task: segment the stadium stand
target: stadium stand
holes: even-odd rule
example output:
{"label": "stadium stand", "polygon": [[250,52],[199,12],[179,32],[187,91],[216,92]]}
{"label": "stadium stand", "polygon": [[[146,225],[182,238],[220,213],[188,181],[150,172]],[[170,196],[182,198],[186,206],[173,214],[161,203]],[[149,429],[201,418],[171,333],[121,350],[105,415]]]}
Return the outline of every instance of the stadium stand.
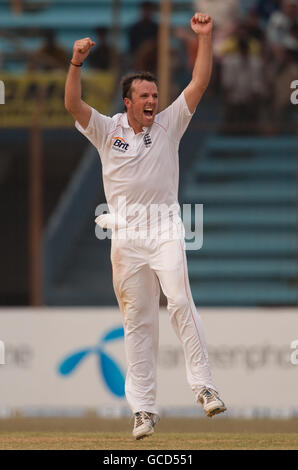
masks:
{"label": "stadium stand", "polygon": [[[220,126],[218,108],[210,97],[200,105],[200,110],[181,145],[181,178],[180,203],[204,203],[204,242],[201,250],[188,252],[189,274],[195,303],[202,306],[252,306],[297,305],[297,141],[295,136],[259,137],[220,136],[217,130]],[[44,262],[44,302],[49,305],[116,305],[112,287],[108,240],[98,242],[94,233],[94,212],[96,205],[104,201],[103,190],[99,183],[100,167],[95,149],[86,146],[85,140],[75,131],[44,131],[46,160]],[[111,27],[113,21],[112,2],[108,0],[40,0],[20,1],[21,9],[12,8],[13,1],[0,0],[0,67],[7,72],[23,73],[27,67],[29,58],[41,46],[43,31],[53,29],[57,42],[70,54],[74,40],[80,37],[91,36],[99,25]],[[16,133],[7,132],[2,140],[3,157],[1,161],[2,205],[15,234],[20,233],[28,221],[26,164],[20,157],[23,153],[22,142],[26,141],[23,131],[18,130],[19,144],[11,150]],[[13,287],[21,292],[18,303],[28,303],[26,266],[28,262],[24,239],[16,235],[9,240],[12,247],[5,252],[4,265],[18,266],[17,278],[10,270],[1,289],[7,293],[2,303],[13,304]],[[120,18],[121,23],[119,49],[124,53],[127,49],[127,27],[137,20],[139,0],[122,0]],[[186,26],[193,11],[192,1],[173,0],[172,26]],[[211,127],[207,133],[201,126],[206,117]],[[252,2],[246,0],[242,2],[243,11],[248,11]],[[110,108],[121,102],[119,94]],[[17,196],[17,207],[8,202]],[[19,215],[13,222],[11,214]],[[62,133],[68,145],[62,143]],[[20,255],[16,247],[22,246]],[[62,147],[56,152],[57,145]]]}
{"label": "stadium stand", "polygon": [[[26,57],[40,46],[42,42],[42,32],[46,29],[54,30],[57,41],[70,53],[74,42],[78,37],[94,36],[95,29],[99,26],[106,26],[110,27],[113,23],[113,2],[109,0],[38,0],[22,1],[23,9],[21,13],[14,13],[9,0],[0,0],[0,33],[3,65],[6,70],[21,71],[26,68]],[[120,41],[117,45],[120,50],[125,52],[128,46],[126,32],[126,28],[138,19],[138,7],[142,1],[134,0],[126,0],[120,3]],[[192,2],[185,0],[174,0],[173,5],[172,26],[187,25],[192,9]]]}
{"label": "stadium stand", "polygon": [[249,306],[296,305],[297,301],[297,211],[296,206],[297,194],[296,183],[297,161],[297,142],[295,137],[263,138],[244,138],[215,136],[207,141],[196,162],[186,176],[187,183],[182,198],[187,202],[204,204],[204,242],[201,251],[188,251],[189,265],[189,272],[195,302],[205,305],[242,305]]}

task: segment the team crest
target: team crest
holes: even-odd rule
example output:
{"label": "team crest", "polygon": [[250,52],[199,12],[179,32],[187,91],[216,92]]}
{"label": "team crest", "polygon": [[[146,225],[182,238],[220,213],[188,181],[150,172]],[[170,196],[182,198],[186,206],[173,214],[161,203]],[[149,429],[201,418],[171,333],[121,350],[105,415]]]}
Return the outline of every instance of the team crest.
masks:
{"label": "team crest", "polygon": [[149,133],[146,133],[144,136],[144,143],[146,148],[150,147],[152,143],[151,137]]}

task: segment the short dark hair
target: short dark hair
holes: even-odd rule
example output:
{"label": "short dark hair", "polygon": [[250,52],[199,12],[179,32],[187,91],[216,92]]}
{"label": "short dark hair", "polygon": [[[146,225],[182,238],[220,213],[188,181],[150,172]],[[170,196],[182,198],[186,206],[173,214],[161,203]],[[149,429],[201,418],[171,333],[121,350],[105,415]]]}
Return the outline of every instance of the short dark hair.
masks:
{"label": "short dark hair", "polygon": [[131,86],[134,80],[137,80],[153,82],[157,85],[157,79],[151,72],[143,71],[141,72],[136,72],[126,75],[122,78],[120,83],[122,87],[122,97],[123,99],[127,97],[127,98],[131,99],[132,95],[132,90]]}
{"label": "short dark hair", "polygon": [[140,6],[143,9],[147,8],[151,8],[152,10],[156,9],[156,3],[152,1],[146,0],[148,1],[143,1]]}

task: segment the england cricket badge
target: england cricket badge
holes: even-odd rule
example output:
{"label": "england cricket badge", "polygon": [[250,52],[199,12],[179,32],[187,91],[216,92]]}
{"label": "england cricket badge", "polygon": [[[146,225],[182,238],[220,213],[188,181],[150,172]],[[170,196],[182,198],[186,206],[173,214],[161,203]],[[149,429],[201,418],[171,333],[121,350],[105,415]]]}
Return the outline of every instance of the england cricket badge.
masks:
{"label": "england cricket badge", "polygon": [[144,136],[144,143],[146,148],[149,148],[151,146],[152,142],[151,138],[149,133],[146,133]]}

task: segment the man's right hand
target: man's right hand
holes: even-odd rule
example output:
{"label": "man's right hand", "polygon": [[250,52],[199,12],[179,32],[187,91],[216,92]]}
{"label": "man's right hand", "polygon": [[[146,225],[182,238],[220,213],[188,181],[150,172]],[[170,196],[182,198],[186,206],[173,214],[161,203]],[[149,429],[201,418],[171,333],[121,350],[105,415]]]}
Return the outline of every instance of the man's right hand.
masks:
{"label": "man's right hand", "polygon": [[93,42],[89,37],[87,38],[86,38],[75,41],[73,48],[73,53],[72,62],[76,64],[79,64],[83,62],[89,54],[89,53],[91,49],[95,44],[94,40]]}
{"label": "man's right hand", "polygon": [[[80,68],[70,66],[66,81],[65,92],[65,107],[80,124],[85,129],[87,128],[92,112],[92,110],[90,106],[81,99],[81,85]],[[81,65],[88,55],[91,49],[96,43],[89,38],[86,38],[75,41],[73,48],[73,55],[71,61],[73,65]]]}

